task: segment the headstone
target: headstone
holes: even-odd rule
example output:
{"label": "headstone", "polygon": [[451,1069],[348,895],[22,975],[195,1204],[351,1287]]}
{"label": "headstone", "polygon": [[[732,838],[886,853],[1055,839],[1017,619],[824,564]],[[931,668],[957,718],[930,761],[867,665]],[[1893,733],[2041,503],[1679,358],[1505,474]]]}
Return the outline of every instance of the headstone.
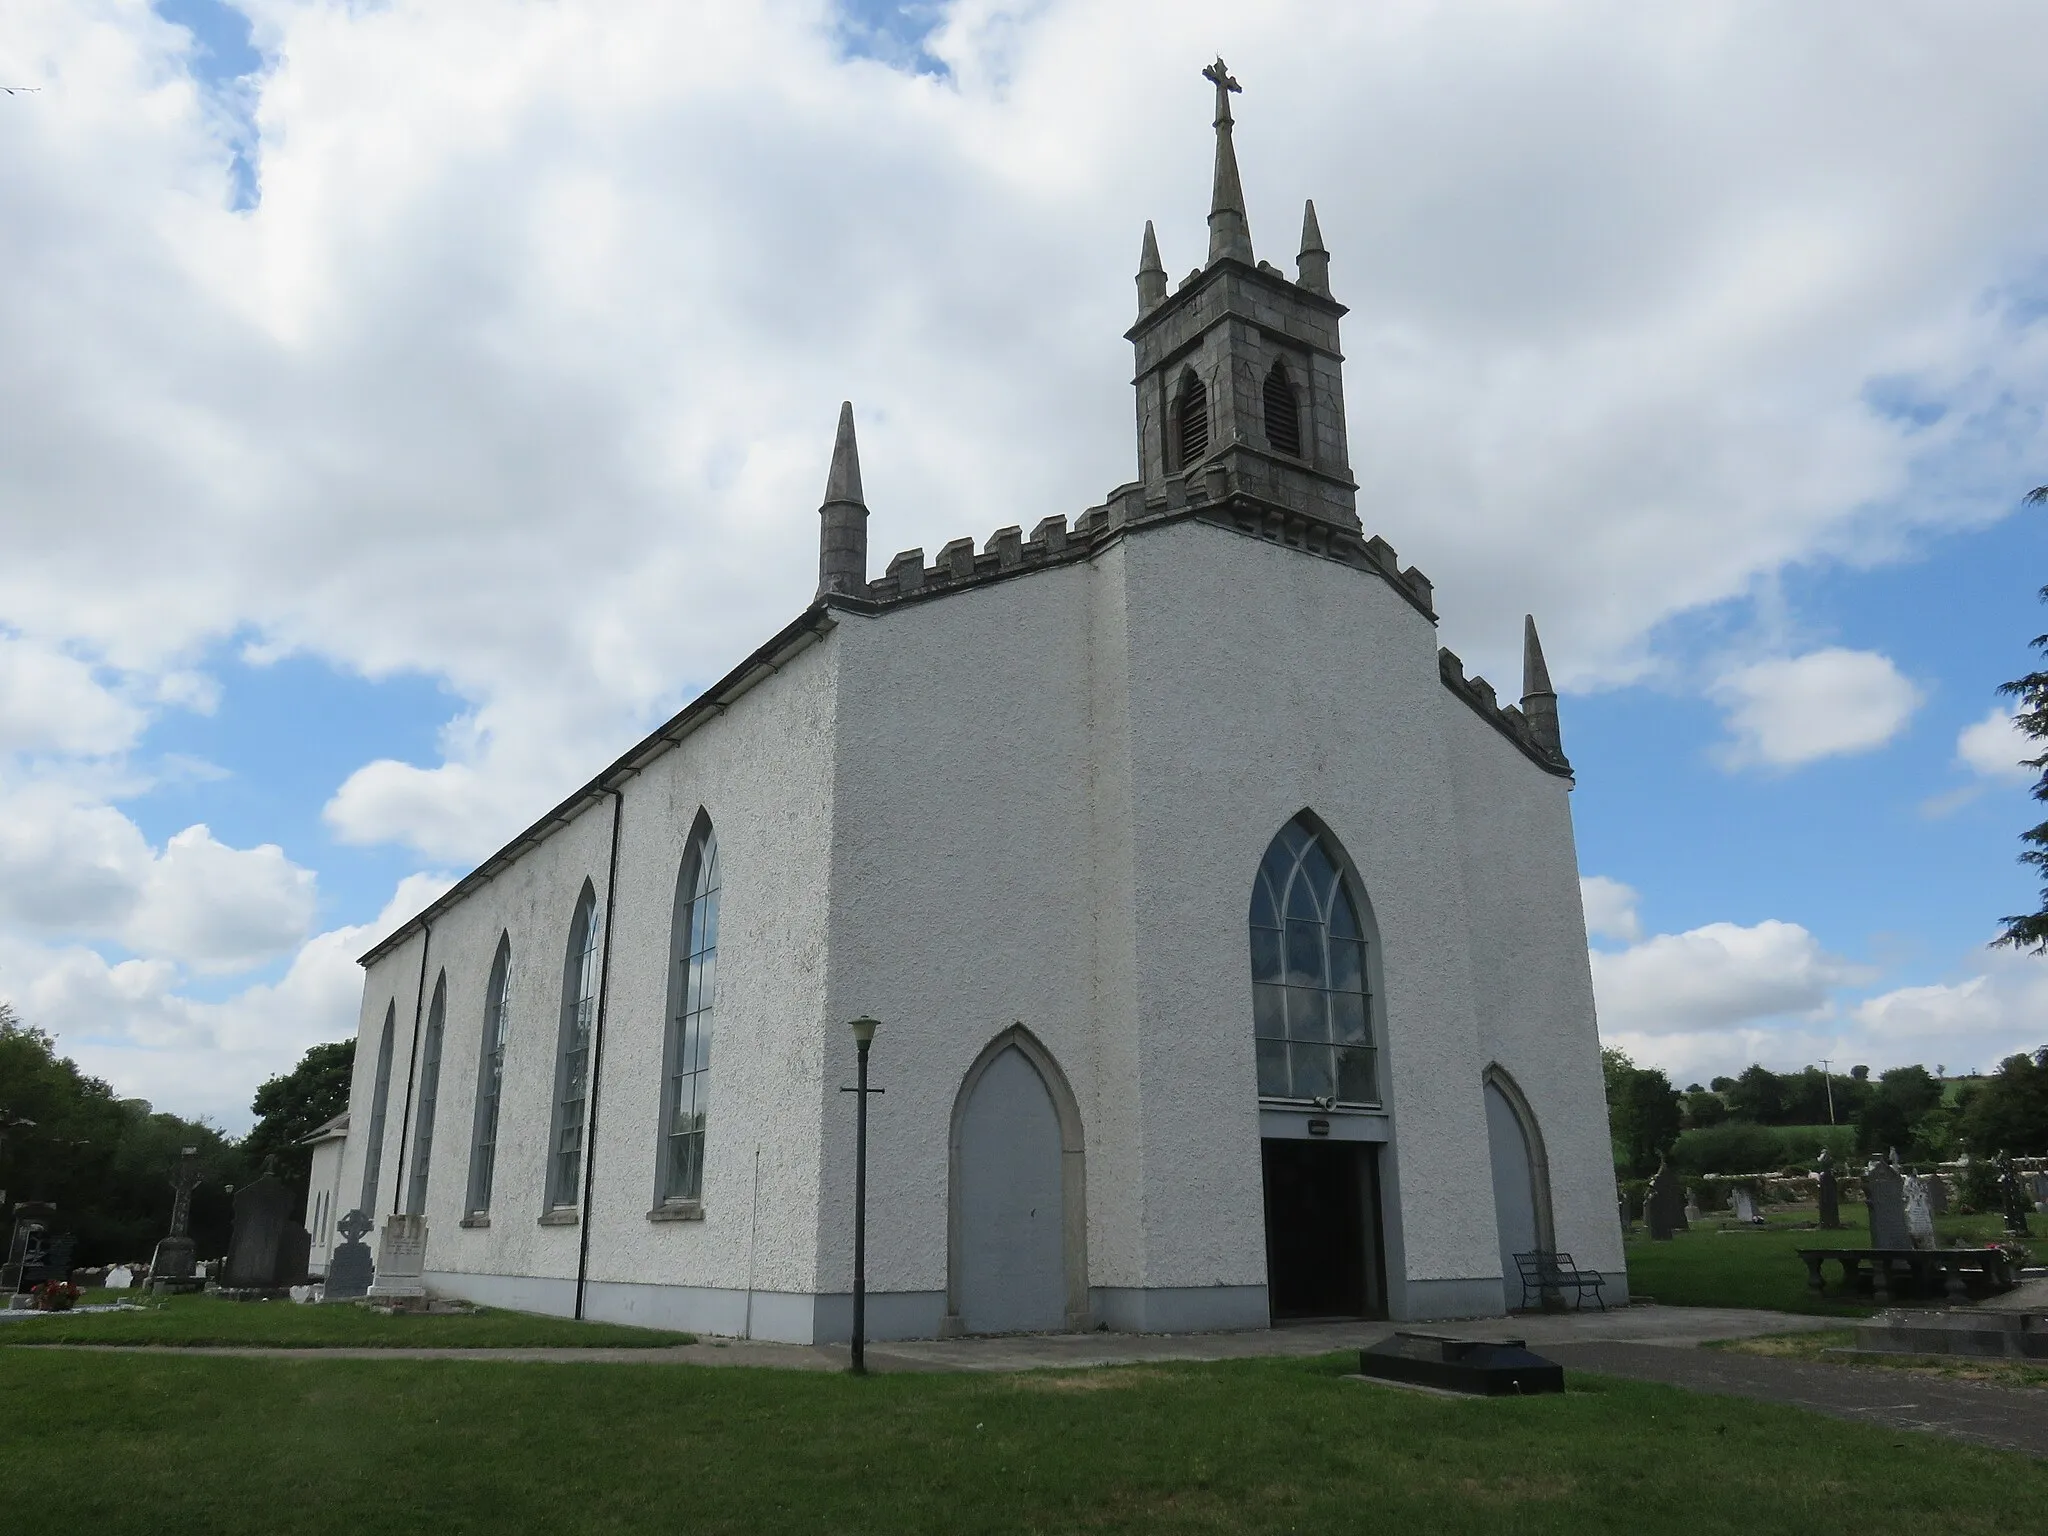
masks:
{"label": "headstone", "polygon": [[71,1259],[76,1243],[75,1233],[63,1233],[50,1238],[45,1253],[42,1280],[69,1283]]}
{"label": "headstone", "polygon": [[1922,1181],[1926,1191],[1930,1213],[1935,1217],[1946,1216],[1949,1211],[1951,1198],[1947,1183],[1939,1173],[1935,1172],[1925,1176]]}
{"label": "headstone", "polygon": [[1817,1183],[1819,1227],[1824,1230],[1836,1230],[1840,1229],[1839,1193],[1830,1150],[1823,1148],[1817,1161],[1818,1178]]}
{"label": "headstone", "polygon": [[1925,1180],[1917,1176],[1905,1176],[1902,1181],[1904,1215],[1911,1246],[1921,1250],[1932,1250],[1936,1245],[1933,1218]]}
{"label": "headstone", "polygon": [[233,1198],[234,1214],[230,1247],[221,1284],[229,1290],[274,1290],[305,1282],[310,1236],[292,1217],[296,1196],[275,1175],[273,1161],[267,1158],[260,1178],[236,1191]]}
{"label": "headstone", "polygon": [[14,1207],[14,1222],[5,1264],[0,1266],[0,1294],[22,1293],[41,1281],[45,1264],[48,1220],[56,1214],[56,1206],[44,1202],[21,1202]]}
{"label": "headstone", "polygon": [[191,1193],[199,1181],[195,1147],[183,1148],[170,1182],[175,1195],[168,1234],[159,1243],[151,1259],[149,1288],[153,1291],[198,1289],[194,1245],[188,1231]]}
{"label": "headstone", "polygon": [[348,1212],[337,1222],[336,1229],[344,1239],[331,1256],[325,1283],[324,1300],[331,1301],[359,1299],[367,1294],[374,1272],[373,1258],[369,1249],[360,1239],[375,1227],[372,1218],[358,1208]]}
{"label": "headstone", "polygon": [[2012,1159],[2002,1150],[1995,1160],[2006,1228],[2009,1237],[2031,1236],[2027,1218],[2031,1203]]}
{"label": "headstone", "polygon": [[1678,1176],[1666,1161],[1661,1163],[1650,1183],[1645,1205],[1645,1215],[1653,1240],[1669,1240],[1676,1231],[1689,1229],[1685,1211],[1685,1192]]}
{"label": "headstone", "polygon": [[1754,1195],[1745,1187],[1738,1185],[1730,1189],[1730,1209],[1737,1221],[1748,1225],[1762,1225],[1763,1219],[1759,1213]]}
{"label": "headstone", "polygon": [[1906,1219],[1902,1178],[1895,1167],[1884,1159],[1873,1157],[1864,1174],[1865,1196],[1869,1215],[1870,1247],[1882,1250],[1907,1250],[1913,1247]]}
{"label": "headstone", "polygon": [[108,1271],[103,1280],[104,1288],[111,1290],[127,1290],[135,1283],[132,1270],[124,1265],[117,1265]]}
{"label": "headstone", "polygon": [[2048,1172],[2038,1172],[2028,1176],[2028,1186],[2035,1204],[2036,1211],[2048,1211]]}
{"label": "headstone", "polygon": [[427,1236],[427,1225],[424,1215],[392,1215],[387,1217],[380,1237],[375,1281],[368,1293],[374,1299],[405,1299],[425,1297],[423,1273]]}
{"label": "headstone", "polygon": [[1684,1213],[1688,1226],[1703,1219],[1704,1212],[1697,1202],[1697,1198],[1689,1192],[1684,1209]]}

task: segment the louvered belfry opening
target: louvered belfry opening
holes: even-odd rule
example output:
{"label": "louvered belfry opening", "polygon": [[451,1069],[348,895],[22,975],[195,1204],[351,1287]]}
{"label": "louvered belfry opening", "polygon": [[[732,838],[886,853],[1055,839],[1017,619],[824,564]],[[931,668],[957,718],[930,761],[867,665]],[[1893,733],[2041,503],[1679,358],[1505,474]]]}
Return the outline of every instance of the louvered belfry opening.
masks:
{"label": "louvered belfry opening", "polygon": [[1198,377],[1191,372],[1184,376],[1180,394],[1179,413],[1179,466],[1184,470],[1193,467],[1206,453],[1209,442],[1209,421],[1206,388]]}
{"label": "louvered belfry opening", "polygon": [[1301,457],[1301,438],[1298,400],[1283,363],[1276,361],[1264,380],[1263,390],[1266,437],[1270,446],[1275,452],[1294,457]]}

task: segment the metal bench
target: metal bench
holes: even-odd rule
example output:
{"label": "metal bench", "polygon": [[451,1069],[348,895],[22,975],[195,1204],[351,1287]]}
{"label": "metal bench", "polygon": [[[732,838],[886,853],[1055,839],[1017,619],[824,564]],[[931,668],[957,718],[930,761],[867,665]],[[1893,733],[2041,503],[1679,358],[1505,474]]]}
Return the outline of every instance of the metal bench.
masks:
{"label": "metal bench", "polygon": [[1542,1307],[1550,1297],[1569,1291],[1575,1295],[1574,1308],[1581,1309],[1589,1292],[1604,1313],[1606,1309],[1603,1293],[1605,1277],[1601,1272],[1579,1269],[1569,1253],[1538,1250],[1513,1255],[1522,1283],[1521,1308]]}

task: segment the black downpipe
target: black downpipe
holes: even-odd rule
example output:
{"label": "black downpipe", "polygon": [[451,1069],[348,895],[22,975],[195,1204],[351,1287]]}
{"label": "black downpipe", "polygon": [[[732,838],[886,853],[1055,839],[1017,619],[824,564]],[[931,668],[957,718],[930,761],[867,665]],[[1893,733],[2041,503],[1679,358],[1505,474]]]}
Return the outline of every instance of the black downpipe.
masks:
{"label": "black downpipe", "polygon": [[422,938],[422,951],[416,996],[414,1025],[409,1050],[409,1061],[405,1101],[398,1154],[398,1177],[391,1214],[398,1214],[406,1183],[405,1159],[412,1118],[412,1106],[417,1068],[420,1052],[425,980],[431,941],[431,922],[423,923]]}
{"label": "black downpipe", "polygon": [[574,1318],[581,1321],[585,1314],[585,1296],[591,1233],[594,1217],[592,1203],[604,1026],[606,1017],[613,924],[613,908],[619,852],[622,792],[615,788],[611,791],[614,806],[605,901],[598,1001],[591,1045],[590,1081],[583,1155],[583,1182],[579,1227],[579,1246]]}

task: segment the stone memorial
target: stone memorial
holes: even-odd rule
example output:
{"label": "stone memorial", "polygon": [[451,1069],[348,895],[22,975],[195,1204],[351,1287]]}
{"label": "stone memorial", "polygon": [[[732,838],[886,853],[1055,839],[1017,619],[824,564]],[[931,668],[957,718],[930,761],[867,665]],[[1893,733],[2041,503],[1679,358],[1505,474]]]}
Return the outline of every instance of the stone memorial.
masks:
{"label": "stone memorial", "polygon": [[1922,1251],[1933,1249],[1936,1245],[1931,1205],[1924,1177],[1907,1175],[1901,1180],[1905,1222],[1911,1246]]}
{"label": "stone memorial", "polygon": [[45,1254],[43,1272],[40,1278],[47,1281],[68,1282],[70,1278],[72,1256],[76,1245],[76,1234],[64,1233],[53,1236],[49,1239]]}
{"label": "stone memorial", "polygon": [[1686,1195],[1679,1177],[1665,1159],[1651,1180],[1645,1204],[1645,1217],[1653,1240],[1669,1240],[1677,1230],[1690,1230],[1685,1211]]}
{"label": "stone memorial", "polygon": [[204,1286],[196,1271],[194,1244],[189,1235],[190,1197],[199,1180],[195,1147],[182,1148],[179,1162],[171,1177],[174,1200],[168,1234],[158,1244],[150,1261],[149,1291],[196,1291]]}
{"label": "stone memorial", "polygon": [[1923,1181],[1927,1196],[1929,1211],[1935,1218],[1947,1215],[1950,1209],[1951,1197],[1947,1182],[1937,1171],[1924,1176]]}
{"label": "stone memorial", "polygon": [[116,1265],[107,1272],[103,1280],[104,1288],[111,1290],[125,1290],[131,1288],[134,1282],[133,1271],[125,1265]]}
{"label": "stone memorial", "polygon": [[2048,1211],[2048,1172],[2038,1172],[2028,1176],[2027,1184],[2037,1212]]}
{"label": "stone memorial", "polygon": [[1738,1222],[1750,1225],[1763,1225],[1763,1219],[1758,1210],[1756,1198],[1748,1188],[1739,1185],[1732,1188],[1729,1193],[1730,1211]]}
{"label": "stone memorial", "polygon": [[21,1202],[14,1207],[14,1222],[5,1264],[0,1264],[0,1294],[23,1292],[41,1281],[45,1270],[49,1220],[56,1214],[56,1206],[44,1202]]}
{"label": "stone memorial", "polygon": [[260,1177],[235,1192],[233,1199],[234,1216],[229,1252],[220,1283],[225,1290],[265,1292],[282,1290],[305,1281],[311,1235],[291,1216],[297,1201],[292,1191],[276,1177],[274,1159],[266,1159]]}
{"label": "stone memorial", "polygon": [[373,1278],[374,1266],[370,1250],[360,1239],[374,1228],[374,1221],[359,1208],[348,1212],[335,1224],[344,1241],[334,1249],[329,1261],[323,1300],[328,1301],[354,1300],[366,1296]]}
{"label": "stone memorial", "polygon": [[2007,1235],[2014,1238],[2031,1236],[2027,1218],[2032,1202],[2023,1186],[2016,1167],[2008,1154],[2001,1150],[1995,1162]]}
{"label": "stone memorial", "polygon": [[1822,1148],[1817,1163],[1818,1225],[1823,1230],[1840,1230],[1839,1191],[1830,1149]]}
{"label": "stone memorial", "polygon": [[1688,1196],[1684,1209],[1684,1213],[1688,1226],[1703,1219],[1704,1212],[1697,1202],[1697,1197],[1689,1191]]}
{"label": "stone memorial", "polygon": [[387,1217],[381,1234],[376,1264],[375,1281],[368,1293],[372,1299],[411,1300],[425,1297],[423,1276],[427,1234],[426,1218],[422,1215],[392,1215]]}
{"label": "stone memorial", "polygon": [[1864,1172],[1865,1197],[1869,1215],[1870,1245],[1873,1249],[1910,1250],[1913,1246],[1906,1220],[1903,1181],[1896,1167],[1882,1158],[1873,1157]]}

